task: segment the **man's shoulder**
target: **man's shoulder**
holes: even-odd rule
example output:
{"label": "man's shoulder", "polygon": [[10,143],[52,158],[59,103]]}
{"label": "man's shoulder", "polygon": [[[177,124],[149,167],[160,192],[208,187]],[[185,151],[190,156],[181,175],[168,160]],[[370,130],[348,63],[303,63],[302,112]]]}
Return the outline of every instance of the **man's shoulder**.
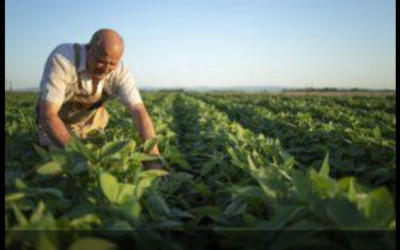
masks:
{"label": "man's shoulder", "polygon": [[118,65],[114,71],[113,71],[111,75],[114,77],[127,77],[125,76],[132,74],[130,66],[126,62],[121,60],[118,64]]}
{"label": "man's shoulder", "polygon": [[51,53],[51,57],[56,58],[56,57],[64,61],[65,62],[72,63],[73,65],[74,59],[74,44],[68,43],[64,43],[55,47]]}

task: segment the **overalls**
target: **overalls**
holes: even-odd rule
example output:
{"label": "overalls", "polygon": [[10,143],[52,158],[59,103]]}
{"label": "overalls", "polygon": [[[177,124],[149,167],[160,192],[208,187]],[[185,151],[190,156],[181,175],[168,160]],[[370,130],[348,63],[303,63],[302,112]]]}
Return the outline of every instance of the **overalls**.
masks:
{"label": "overalls", "polygon": [[[74,47],[76,72],[77,74],[77,80],[71,84],[70,88],[67,92],[65,101],[59,112],[59,116],[66,126],[70,133],[74,134],[78,137],[84,139],[92,132],[98,131],[103,132],[109,121],[109,115],[105,108],[105,104],[109,98],[103,85],[108,84],[107,80],[100,82],[98,85],[96,93],[83,94],[82,80],[78,70],[81,59],[80,50],[80,45],[75,44]],[[50,149],[55,148],[55,144],[51,140],[45,131],[38,112],[37,117],[38,117],[37,121],[39,132],[40,145]]]}

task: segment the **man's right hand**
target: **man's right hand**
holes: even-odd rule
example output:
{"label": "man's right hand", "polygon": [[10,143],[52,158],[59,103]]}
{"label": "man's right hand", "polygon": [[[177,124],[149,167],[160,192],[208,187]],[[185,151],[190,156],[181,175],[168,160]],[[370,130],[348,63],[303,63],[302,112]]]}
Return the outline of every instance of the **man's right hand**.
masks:
{"label": "man's right hand", "polygon": [[40,103],[39,109],[39,113],[40,121],[45,131],[56,146],[62,148],[66,148],[68,144],[71,139],[71,135],[64,123],[61,119],[58,114],[62,106],[49,102],[45,101]]}

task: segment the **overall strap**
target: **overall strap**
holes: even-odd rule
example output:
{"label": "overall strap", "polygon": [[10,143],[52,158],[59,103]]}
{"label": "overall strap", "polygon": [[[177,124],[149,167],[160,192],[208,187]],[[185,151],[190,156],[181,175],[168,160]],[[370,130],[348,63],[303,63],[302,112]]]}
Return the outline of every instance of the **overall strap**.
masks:
{"label": "overall strap", "polygon": [[75,61],[76,72],[78,79],[78,85],[80,90],[82,90],[82,82],[81,75],[79,73],[79,69],[81,61],[81,46],[79,44],[75,44],[73,45],[74,49]]}
{"label": "overall strap", "polygon": [[108,101],[109,97],[106,91],[105,92],[105,87],[103,87],[101,98],[90,107],[90,108],[88,109],[92,111],[102,107],[106,106],[106,104]]}

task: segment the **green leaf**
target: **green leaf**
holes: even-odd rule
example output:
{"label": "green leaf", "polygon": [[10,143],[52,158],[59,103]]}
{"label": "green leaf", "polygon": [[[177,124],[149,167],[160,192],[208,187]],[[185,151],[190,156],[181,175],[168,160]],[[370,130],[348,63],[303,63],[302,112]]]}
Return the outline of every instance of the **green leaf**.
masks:
{"label": "green leaf", "polygon": [[90,224],[97,225],[101,225],[101,221],[99,217],[96,215],[92,214],[89,214],[82,216],[71,221],[70,225],[75,228],[77,228],[81,226]]}
{"label": "green leaf", "polygon": [[21,200],[25,198],[25,194],[23,193],[12,193],[14,194],[9,194],[5,196],[5,203],[9,203],[14,202]]}
{"label": "green leaf", "polygon": [[365,227],[367,227],[366,220],[362,213],[358,209],[356,205],[345,199],[334,199],[336,200],[331,200],[326,203],[326,211],[328,216],[334,223],[339,229],[350,230],[358,229],[361,230],[370,229]]}
{"label": "green leaf", "polygon": [[391,230],[396,230],[396,220],[395,220],[391,222],[389,228]]}
{"label": "green leaf", "polygon": [[269,222],[270,222],[271,229],[276,230],[282,230],[286,226],[293,223],[295,220],[297,223],[297,218],[299,218],[299,214],[306,209],[303,208],[305,207],[291,206],[286,206],[279,208]]}
{"label": "green leaf", "polygon": [[49,159],[49,155],[48,152],[41,147],[37,145],[33,145],[35,150],[42,159],[42,160],[47,161]]}
{"label": "green leaf", "polygon": [[395,211],[393,198],[389,192],[386,188],[380,188],[369,193],[365,201],[364,208],[365,213],[366,217],[370,219],[379,225],[385,227],[387,227],[395,217]]}
{"label": "green leaf", "polygon": [[142,208],[139,201],[136,199],[131,199],[124,202],[124,203],[120,205],[120,209],[127,214],[131,216],[135,219],[139,219],[142,211]]}
{"label": "green leaf", "polygon": [[122,204],[130,200],[135,199],[137,198],[135,196],[134,198],[136,187],[136,186],[129,184],[120,184],[119,187],[119,192],[115,202],[118,204]]}
{"label": "green leaf", "polygon": [[72,171],[74,174],[78,175],[82,173],[88,172],[89,171],[89,167],[87,162],[86,161],[82,161],[80,162],[79,162],[75,165],[73,166]]}
{"label": "green leaf", "polygon": [[294,184],[297,196],[300,201],[304,203],[310,203],[314,198],[312,187],[312,183],[310,179],[302,172],[297,170],[293,172],[293,176]]}
{"label": "green leaf", "polygon": [[28,225],[28,221],[27,219],[22,212],[18,206],[14,203],[11,204],[11,205],[16,219],[20,227],[21,226],[26,226]]}
{"label": "green leaf", "polygon": [[209,174],[216,165],[216,161],[215,160],[211,160],[211,161],[206,162],[202,168],[201,171],[201,176],[205,176],[205,175]]}
{"label": "green leaf", "polygon": [[172,207],[171,212],[172,217],[179,218],[185,218],[185,219],[189,218],[193,218],[193,215],[190,213],[177,208],[173,208]]}
{"label": "green leaf", "polygon": [[329,177],[330,170],[329,157],[329,151],[326,155],[320,171],[319,173],[320,175],[325,177]]}
{"label": "green leaf", "polygon": [[251,214],[247,213],[246,212],[243,216],[243,221],[245,222],[246,226],[253,227],[260,221],[257,217]]}
{"label": "green leaf", "polygon": [[28,187],[22,180],[18,178],[15,182],[15,186],[18,191],[24,191],[24,190],[28,189]]}
{"label": "green leaf", "polygon": [[181,188],[184,183],[187,183],[191,181],[193,177],[189,174],[185,173],[171,173],[170,177],[169,175],[168,185],[168,189],[170,194],[172,194],[176,192],[179,188]]}
{"label": "green leaf", "polygon": [[289,157],[291,158],[286,159],[284,164],[284,168],[287,170],[288,170],[292,169],[295,164],[295,158],[293,157]]}
{"label": "green leaf", "polygon": [[171,217],[171,212],[166,202],[159,192],[155,191],[156,190],[152,190],[148,193],[146,201],[148,208],[154,218],[165,217]]}
{"label": "green leaf", "polygon": [[356,178],[352,177],[347,177],[343,178],[338,182],[339,186],[343,191],[347,193],[347,197],[350,201],[355,202],[357,202],[358,198],[358,194],[359,190],[358,185]]}
{"label": "green leaf", "polygon": [[329,197],[332,198],[336,196],[339,193],[340,189],[339,185],[337,181],[328,177],[321,175],[312,170],[311,172],[310,170],[310,178],[312,181],[313,186],[313,190],[314,192],[319,194],[322,199]]}
{"label": "green leaf", "polygon": [[[227,147],[226,149],[229,154],[231,158],[237,161],[238,161],[238,158],[234,150],[235,149],[230,148],[232,147]],[[232,136],[230,133],[229,136]]]}
{"label": "green leaf", "polygon": [[110,142],[105,145],[102,149],[102,156],[105,157],[109,157],[119,153],[122,153],[126,151],[130,151],[133,152],[136,145],[137,144],[133,141],[117,141],[115,142]]}
{"label": "green leaf", "polygon": [[137,159],[141,162],[146,162],[151,161],[160,160],[160,156],[154,156],[142,153],[134,153],[133,156],[138,158],[135,159]]}
{"label": "green leaf", "polygon": [[64,166],[68,165],[68,154],[66,152],[62,152],[63,151],[59,152],[52,152],[51,157],[51,161],[56,163],[60,165],[60,166]]}
{"label": "green leaf", "polygon": [[376,126],[374,130],[373,131],[373,132],[375,139],[379,140],[382,139],[382,134],[381,130],[379,126]]}
{"label": "green leaf", "polygon": [[118,195],[120,190],[119,189],[119,183],[117,179],[113,176],[112,175],[107,173],[103,173],[100,177],[100,184],[103,192],[110,202],[115,203],[117,202]]}
{"label": "green leaf", "polygon": [[212,194],[208,188],[207,186],[202,183],[199,183],[194,186],[194,189],[204,197],[208,197],[212,196]]}
{"label": "green leaf", "polygon": [[153,170],[149,170],[141,172],[140,175],[139,189],[142,191],[146,190],[149,186],[150,187],[154,180],[155,180],[160,177],[162,177],[168,175],[167,171],[156,169]]}
{"label": "green leaf", "polygon": [[149,154],[158,143],[158,138],[154,137],[156,138],[152,138],[148,140],[144,143],[144,153],[145,153]]}
{"label": "green leaf", "polygon": [[140,177],[144,179],[149,178],[155,178],[162,177],[168,175],[168,172],[165,171],[160,169],[154,169],[150,170],[143,171],[140,173]]}
{"label": "green leaf", "polygon": [[53,176],[61,174],[63,171],[62,167],[57,163],[55,162],[50,162],[38,168],[36,172],[38,173],[36,174],[47,176]]}
{"label": "green leaf", "polygon": [[89,147],[85,145],[81,142],[79,138],[75,137],[73,137],[73,138],[68,145],[68,149],[78,153],[85,157],[86,159],[92,163],[95,163],[96,161],[96,157],[93,151],[94,150],[89,149]]}
{"label": "green leaf", "polygon": [[34,188],[36,189],[32,189],[28,190],[33,192],[32,193],[36,194],[41,196],[46,195],[52,196],[57,198],[62,199],[64,198],[64,195],[62,191],[58,189],[52,188]]}
{"label": "green leaf", "polygon": [[247,158],[249,166],[251,171],[257,171],[258,169],[255,164],[251,156],[249,154]]}
{"label": "green leaf", "polygon": [[233,199],[240,198],[247,199],[245,200],[252,199],[258,199],[262,194],[262,192],[260,188],[255,186],[248,185],[244,186],[239,186],[233,185],[233,186],[228,188],[227,191],[231,192],[233,196]]}
{"label": "green leaf", "polygon": [[156,133],[159,134],[164,133],[162,132],[167,132],[168,128],[168,124],[162,123],[160,125],[159,123],[156,127]]}
{"label": "green leaf", "polygon": [[175,147],[171,146],[169,149],[168,154],[167,156],[164,150],[164,154],[165,156],[169,161],[172,165],[178,164],[182,169],[186,170],[190,170],[191,168],[190,164],[187,161],[182,155],[179,149]]}
{"label": "green leaf", "polygon": [[36,223],[41,222],[42,218],[43,220],[44,213],[46,209],[46,207],[44,203],[42,202],[40,202],[37,207],[34,213],[31,216],[31,220],[30,218],[31,223]]}
{"label": "green leaf", "polygon": [[245,213],[247,209],[247,202],[246,202],[241,199],[237,199],[227,206],[224,212],[224,215],[230,217],[241,215]]}

